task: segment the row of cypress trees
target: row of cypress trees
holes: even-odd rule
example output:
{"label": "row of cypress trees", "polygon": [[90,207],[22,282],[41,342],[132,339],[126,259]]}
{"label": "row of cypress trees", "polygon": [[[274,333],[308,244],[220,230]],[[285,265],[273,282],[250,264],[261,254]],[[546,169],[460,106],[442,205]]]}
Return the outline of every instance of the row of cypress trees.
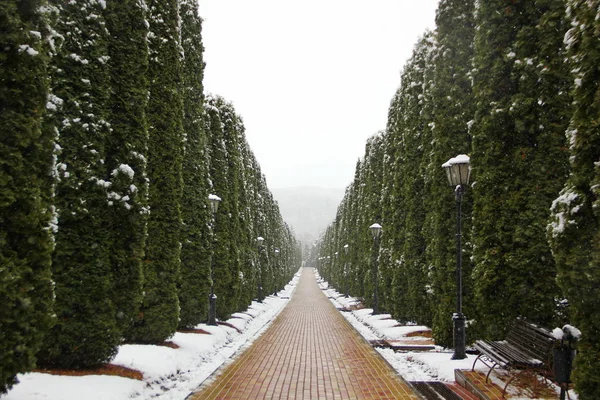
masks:
{"label": "row of cypress trees", "polygon": [[[334,221],[326,229],[312,255],[325,278],[342,289],[348,282],[351,294],[362,297],[368,305],[373,303],[374,285],[370,272],[374,242],[366,227],[378,221],[384,228],[378,253],[379,269],[378,278],[379,308],[401,320],[430,325],[437,343],[452,346],[452,319],[456,295],[455,272],[455,201],[441,164],[460,153],[471,155],[472,178],[463,202],[463,253],[464,311],[469,320],[468,341],[483,338],[501,339],[517,315],[551,328],[568,322],[582,329],[583,335],[573,377],[581,399],[600,398],[600,339],[597,287],[600,280],[600,220],[599,207],[600,136],[598,132],[598,88],[599,82],[598,1],[535,0],[499,1],[441,0],[436,17],[436,30],[424,34],[403,69],[400,86],[391,102],[386,130],[368,139],[364,157],[357,164],[354,180],[346,191]],[[350,249],[346,257],[341,250],[346,243]]]}
{"label": "row of cypress trees", "polygon": [[[161,343],[180,329],[189,328],[207,320],[211,259],[214,253],[214,286],[218,297],[217,316],[220,320],[246,308],[256,296],[260,283],[269,295],[283,287],[293,274],[292,265],[299,265],[299,246],[282,217],[244,135],[242,120],[222,97],[204,97],[201,25],[196,0],[114,1],[11,0],[0,3],[1,42],[0,63],[0,166],[0,333],[0,394],[16,383],[16,374],[37,367],[88,368],[110,361],[122,342]],[[209,193],[217,194],[224,200],[213,220],[208,204]],[[259,254],[256,242],[258,236],[266,237],[266,251]]]}

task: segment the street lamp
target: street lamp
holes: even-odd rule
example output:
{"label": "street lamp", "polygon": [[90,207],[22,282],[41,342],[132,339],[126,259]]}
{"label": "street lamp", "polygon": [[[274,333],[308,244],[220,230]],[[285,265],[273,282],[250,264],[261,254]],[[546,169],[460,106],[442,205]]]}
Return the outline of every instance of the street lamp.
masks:
{"label": "street lamp", "polygon": [[348,256],[349,247],[348,243],[343,246],[344,252],[344,269],[345,297],[347,298],[349,297],[348,280],[347,260]]}
{"label": "street lamp", "polygon": [[373,315],[378,314],[378,255],[379,239],[382,231],[382,227],[380,224],[374,223],[369,228],[373,237],[374,241],[373,260],[373,264],[372,273],[374,285]]}
{"label": "street lamp", "polygon": [[263,301],[262,285],[263,275],[261,260],[260,260],[263,249],[264,238],[259,236],[257,239],[258,249],[258,260],[259,272],[258,293],[258,301],[262,303]]}
{"label": "street lamp", "polygon": [[208,321],[208,325],[217,325],[216,318],[216,301],[217,297],[214,292],[214,262],[215,240],[215,236],[214,229],[216,221],[216,215],[221,198],[213,194],[209,194],[208,198],[212,214],[211,228],[212,234],[212,242],[211,264],[210,271],[211,291],[209,297],[209,306]]}
{"label": "street lamp", "polygon": [[462,258],[461,235],[461,205],[464,192],[464,186],[468,184],[470,175],[470,160],[468,156],[463,154],[452,158],[442,165],[446,172],[448,180],[450,186],[455,188],[455,195],[457,210],[457,226],[456,241],[457,263],[456,282],[457,288],[456,311],[453,315],[454,341],[454,352],[452,359],[466,359],[465,344],[466,344],[465,331],[465,317],[462,311]]}

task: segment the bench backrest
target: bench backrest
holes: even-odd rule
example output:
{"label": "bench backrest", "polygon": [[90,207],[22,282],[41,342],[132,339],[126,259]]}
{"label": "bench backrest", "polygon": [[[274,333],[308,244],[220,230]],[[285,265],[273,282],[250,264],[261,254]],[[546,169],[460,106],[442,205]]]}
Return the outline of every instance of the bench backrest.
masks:
{"label": "bench backrest", "polygon": [[508,342],[533,358],[537,359],[544,363],[549,367],[550,361],[552,358],[552,350],[556,340],[550,331],[528,322],[520,318],[518,318],[513,325],[508,334],[506,339]]}

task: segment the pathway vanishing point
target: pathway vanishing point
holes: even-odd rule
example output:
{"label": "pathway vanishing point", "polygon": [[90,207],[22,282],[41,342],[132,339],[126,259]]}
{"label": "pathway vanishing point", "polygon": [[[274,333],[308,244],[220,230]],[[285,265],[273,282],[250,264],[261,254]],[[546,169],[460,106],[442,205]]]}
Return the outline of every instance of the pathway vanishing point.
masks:
{"label": "pathway vanishing point", "polygon": [[276,399],[313,400],[328,399],[340,400],[361,399],[419,399],[412,390],[346,320],[319,289],[312,268],[303,268],[299,282],[294,294],[285,308],[256,342],[223,370],[212,383],[189,396],[187,400],[229,399],[233,400]]}

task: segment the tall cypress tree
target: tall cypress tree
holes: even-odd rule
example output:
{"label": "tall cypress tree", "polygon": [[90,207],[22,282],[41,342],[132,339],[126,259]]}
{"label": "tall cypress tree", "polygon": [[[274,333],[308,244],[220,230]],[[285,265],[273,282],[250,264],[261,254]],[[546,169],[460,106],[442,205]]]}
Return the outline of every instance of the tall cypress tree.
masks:
{"label": "tall cypress tree", "polygon": [[246,161],[247,165],[245,181],[247,186],[247,194],[248,200],[247,217],[250,222],[247,226],[248,230],[248,244],[247,255],[248,269],[244,272],[246,281],[245,284],[249,303],[253,299],[257,299],[258,295],[259,276],[257,244],[256,238],[261,235],[258,201],[258,192],[260,172],[260,167],[256,159],[248,147],[246,150]]}
{"label": "tall cypress tree", "polygon": [[[352,281],[351,290],[355,295],[367,299],[372,293],[372,281],[370,273],[370,267],[372,264],[372,252],[373,240],[367,228],[373,223],[373,218],[370,214],[369,210],[365,208],[366,196],[366,187],[365,183],[366,171],[368,167],[366,159],[370,148],[368,140],[365,149],[365,156],[356,163],[353,187],[353,200],[351,210],[351,218],[354,222],[354,228],[352,233],[353,241],[349,244],[354,252],[351,261],[353,265],[353,273],[354,277]],[[321,257],[329,255],[321,251]]]}
{"label": "tall cypress tree", "polygon": [[371,262],[370,252],[372,239],[365,235],[365,229],[373,223],[371,218],[367,217],[362,203],[364,188],[362,179],[364,175],[364,160],[359,160],[356,164],[353,185],[352,205],[350,208],[351,219],[355,221],[352,236],[353,240],[350,244],[352,251],[351,261],[353,277],[351,286],[351,290],[354,295],[358,297],[364,297],[366,294],[365,282],[367,278],[368,268]]}
{"label": "tall cypress tree", "polygon": [[[359,231],[368,255],[369,253],[368,262],[365,266],[365,295],[366,303],[370,306],[374,306],[375,294],[375,285],[377,285],[377,312],[383,311],[380,306],[379,296],[380,272],[378,266],[376,270],[374,256],[378,263],[380,247],[376,248],[371,233],[368,228],[372,223],[381,223],[381,205],[380,201],[381,197],[383,156],[382,141],[382,134],[378,133],[367,140],[366,151],[363,166],[365,169],[365,173],[362,183],[364,190],[363,199],[364,203],[363,207],[363,211],[365,218],[365,223]],[[330,252],[332,257],[338,249],[333,247]]]}
{"label": "tall cypress tree", "polygon": [[93,366],[108,361],[114,356],[120,338],[116,327],[114,309],[111,299],[110,236],[104,220],[111,199],[110,184],[105,181],[104,159],[106,138],[109,131],[108,116],[109,79],[107,63],[107,32],[104,24],[102,4],[95,1],[68,3],[55,1],[61,15],[56,29],[65,39],[53,62],[52,90],[55,95],[64,101],[55,118],[61,122],[58,128],[60,151],[58,158],[59,180],[56,187],[55,203],[57,208],[59,229],[57,233],[52,270],[56,296],[54,310],[58,320],[46,337],[44,346],[38,355],[40,365],[73,368]]}
{"label": "tall cypress tree", "polygon": [[33,368],[35,364],[35,355],[41,344],[44,335],[51,325],[52,290],[50,272],[53,243],[51,224],[52,214],[51,198],[52,192],[52,151],[54,147],[55,133],[53,127],[42,129],[42,121],[47,108],[55,108],[61,100],[48,95],[49,34],[44,15],[40,14],[40,7],[47,4],[43,1],[22,2],[13,0],[0,2],[0,40],[3,44],[0,53],[0,227],[0,298],[3,302],[0,311],[0,394],[6,392],[16,381],[16,374]]}
{"label": "tall cypress tree", "polygon": [[428,308],[421,306],[427,303],[426,292],[427,273],[425,259],[425,241],[422,230],[425,217],[425,209],[423,199],[428,197],[425,186],[426,168],[428,164],[431,145],[432,112],[431,95],[433,68],[431,56],[435,38],[431,32],[426,32],[416,45],[413,55],[403,74],[403,92],[401,116],[403,125],[400,134],[401,143],[400,147],[398,175],[402,176],[399,197],[401,197],[404,216],[402,228],[404,235],[401,245],[401,273],[405,278],[404,292],[405,296],[405,309],[399,311],[407,320],[430,324],[431,318]]}
{"label": "tall cypress tree", "polygon": [[[396,163],[393,162],[396,149],[396,138],[387,128],[383,136],[382,150],[383,154],[382,173],[381,212],[381,225],[384,227],[393,227],[396,208],[394,204],[395,200],[394,192],[395,182],[393,178],[396,174]],[[387,229],[386,235],[383,235],[380,242],[381,246],[379,264],[382,279],[380,284],[381,300],[382,309],[392,312],[395,308],[394,293],[394,289],[392,281],[397,264],[392,261],[392,251],[394,247],[394,233],[395,229]],[[390,105],[388,112],[388,125],[392,118],[392,114],[395,108]],[[343,221],[347,221],[348,217],[345,209],[341,217]],[[392,101],[392,104],[397,96],[398,90]],[[343,241],[347,241],[346,237]]]}
{"label": "tall cypress tree", "polygon": [[[209,160],[210,192],[219,195],[223,200],[220,204],[211,238],[214,261],[213,270],[215,293],[217,297],[217,315],[219,319],[226,319],[234,312],[245,309],[252,299],[257,297],[259,284],[263,287],[263,297],[268,295],[283,287],[283,249],[294,247],[294,242],[285,235],[286,228],[277,205],[268,189],[265,178],[245,139],[243,123],[231,104],[221,97],[208,95],[205,100],[205,118],[208,146]],[[265,238],[264,251],[258,254],[256,240],[258,236]],[[276,262],[274,254],[274,248],[279,248],[282,255]]]}
{"label": "tall cypress tree", "polygon": [[228,168],[225,170],[227,186],[219,190],[222,194],[226,192],[230,200],[223,211],[228,211],[219,223],[227,232],[228,241],[226,245],[227,258],[228,262],[223,267],[215,271],[215,285],[219,293],[228,294],[220,297],[217,313],[220,318],[227,319],[233,312],[237,311],[237,307],[240,297],[240,248],[242,244],[242,229],[240,221],[239,197],[242,185],[241,178],[242,163],[240,150],[241,144],[239,140],[244,135],[244,129],[240,118],[236,113],[231,103],[224,102],[220,107],[221,120],[223,124],[223,143],[225,147],[226,160]]}
{"label": "tall cypress tree", "polygon": [[205,103],[207,131],[208,136],[209,168],[209,174],[212,185],[210,191],[223,199],[220,203],[212,231],[213,273],[215,292],[217,296],[217,317],[222,318],[232,312],[224,300],[229,293],[226,289],[230,280],[230,275],[228,268],[231,262],[229,248],[230,244],[233,240],[230,223],[231,223],[230,212],[233,203],[237,200],[229,195],[229,166],[224,132],[226,113],[225,107],[226,103],[224,99],[220,97],[207,96]]}
{"label": "tall cypress tree", "polygon": [[209,234],[207,221],[211,218],[207,204],[208,194],[208,160],[206,150],[207,142],[203,124],[203,106],[204,100],[202,83],[204,64],[202,57],[203,48],[201,40],[201,20],[198,15],[197,2],[192,0],[185,0],[180,3],[180,13],[182,21],[182,45],[184,52],[182,87],[184,114],[183,124],[186,137],[185,146],[185,156],[183,162],[183,173],[184,187],[182,205],[182,224],[181,277],[178,291],[181,310],[179,327],[190,328],[207,319],[206,301],[209,293],[210,249]]}
{"label": "tall cypress tree", "polygon": [[433,43],[432,33],[427,32],[416,45],[412,56],[405,66],[401,78],[401,85],[390,104],[384,152],[385,153],[384,174],[378,178],[383,189],[382,210],[385,220],[384,229],[386,233],[382,240],[382,267],[388,278],[389,288],[383,288],[390,297],[391,310],[398,319],[426,323],[429,317],[422,306],[425,302],[426,292],[424,253],[424,239],[421,231],[425,213],[423,205],[424,187],[424,169],[431,128],[426,125],[431,119],[431,106],[429,100],[429,90],[432,72],[430,55]]}
{"label": "tall cypress tree", "polygon": [[[520,315],[546,326],[552,325],[555,308],[555,299],[559,294],[555,281],[555,267],[544,234],[551,202],[566,178],[566,155],[563,144],[565,123],[561,83],[555,81],[553,69],[562,74],[560,67],[562,34],[559,20],[550,15],[562,10],[558,1],[516,1],[507,6],[503,1],[484,2],[479,5],[475,41],[475,74],[474,97],[477,105],[472,134],[473,145],[472,162],[474,182],[473,187],[473,252],[475,288],[482,322],[488,337],[500,337],[516,316]],[[543,24],[547,19],[559,24],[553,27]]]}
{"label": "tall cypress tree", "polygon": [[247,141],[243,138],[241,146],[241,151],[243,164],[242,175],[242,182],[244,183],[240,189],[238,197],[239,206],[238,217],[240,226],[242,226],[243,230],[239,239],[240,245],[240,276],[241,294],[238,301],[238,309],[242,309],[251,303],[256,296],[257,292],[257,284],[253,278],[255,274],[256,236],[256,230],[257,228],[252,205],[254,198],[254,193],[256,186],[253,178],[257,175],[255,170],[257,163]]}
{"label": "tall cypress tree", "polygon": [[128,335],[129,340],[141,343],[156,343],[164,341],[175,333],[179,319],[179,304],[177,290],[180,268],[180,244],[182,181],[183,137],[182,118],[183,114],[182,97],[180,92],[182,71],[181,66],[181,52],[179,32],[179,0],[154,0],[149,2],[149,60],[148,77],[150,94],[146,113],[148,120],[149,139],[148,143],[147,170],[149,181],[149,199],[150,215],[148,221],[148,235],[144,263],[144,296],[139,315]]}
{"label": "tall cypress tree", "polygon": [[[473,117],[473,109],[471,79],[474,27],[474,5],[472,0],[442,0],[439,5],[436,17],[436,35],[437,45],[434,51],[434,82],[431,99],[433,108],[431,151],[426,173],[428,186],[424,203],[427,213],[423,232],[426,239],[426,257],[429,268],[428,279],[430,286],[430,307],[432,314],[432,331],[437,344],[447,346],[452,346],[452,314],[455,310],[456,288],[456,242],[455,238],[456,222],[452,216],[456,213],[453,188],[449,187],[441,165],[449,159],[459,154],[470,154],[471,143],[468,126]],[[471,190],[466,190],[462,205],[463,227],[463,272],[464,306],[465,313],[470,320],[477,320],[472,306],[470,248],[470,208]],[[473,325],[470,325],[469,336],[473,333]]]}
{"label": "tall cypress tree", "polygon": [[401,165],[402,152],[401,148],[402,142],[401,132],[403,125],[401,115],[403,111],[400,102],[406,88],[403,81],[401,86],[397,89],[390,103],[386,128],[384,150],[384,158],[382,178],[382,222],[385,232],[381,239],[381,249],[380,264],[384,278],[382,291],[386,298],[382,302],[390,304],[385,307],[401,321],[406,317],[404,303],[404,293],[406,288],[400,268],[400,253],[402,230],[397,228],[402,226],[402,220],[404,216],[401,198],[401,187],[403,183],[403,177],[399,172]]}
{"label": "tall cypress tree", "polygon": [[106,180],[111,183],[110,191],[122,200],[112,202],[105,217],[110,230],[110,254],[112,278],[112,298],[115,308],[118,326],[122,333],[127,332],[138,313],[142,297],[142,265],[146,236],[146,227],[148,212],[148,185],[146,172],[148,137],[146,121],[146,109],[148,94],[147,70],[148,66],[148,49],[146,38],[148,30],[145,24],[146,10],[142,3],[136,0],[124,0],[122,1],[109,1],[105,11],[107,28],[110,34],[108,41],[111,93],[109,101],[111,130],[108,135],[106,149]]}
{"label": "tall cypress tree", "polygon": [[576,388],[581,400],[600,398],[600,379],[598,375],[600,368],[600,301],[598,294],[600,279],[600,142],[598,115],[600,111],[600,46],[597,39],[600,25],[597,15],[600,4],[598,0],[590,1],[570,0],[568,9],[571,28],[565,36],[565,42],[568,47],[569,65],[574,72],[573,101],[573,111],[567,133],[569,140],[571,174],[560,194],[553,202],[551,221],[548,231],[558,269],[558,281],[568,300],[571,309],[570,322],[583,331],[573,375]]}

